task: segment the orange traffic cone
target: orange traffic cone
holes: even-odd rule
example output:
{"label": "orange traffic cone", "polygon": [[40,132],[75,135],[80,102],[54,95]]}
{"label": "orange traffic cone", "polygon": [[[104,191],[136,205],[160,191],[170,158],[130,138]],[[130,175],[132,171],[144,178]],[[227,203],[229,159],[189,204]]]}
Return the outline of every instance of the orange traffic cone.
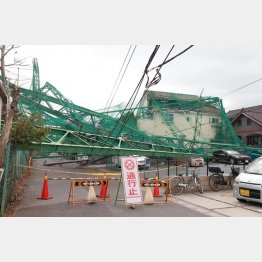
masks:
{"label": "orange traffic cone", "polygon": [[37,199],[41,199],[46,200],[53,198],[53,197],[48,196],[48,178],[46,174],[45,173],[43,186],[41,198],[37,198]]}
{"label": "orange traffic cone", "polygon": [[158,184],[157,186],[158,182],[158,178],[157,175],[155,181],[156,179],[156,187],[155,185],[154,190],[153,197],[162,197],[160,194]]}
{"label": "orange traffic cone", "polygon": [[106,176],[104,176],[104,180],[103,178],[101,187],[100,191],[100,193],[101,194],[97,195],[97,197],[102,198],[110,197],[108,190],[109,186],[108,188],[108,184],[106,187],[106,181],[107,183]]}

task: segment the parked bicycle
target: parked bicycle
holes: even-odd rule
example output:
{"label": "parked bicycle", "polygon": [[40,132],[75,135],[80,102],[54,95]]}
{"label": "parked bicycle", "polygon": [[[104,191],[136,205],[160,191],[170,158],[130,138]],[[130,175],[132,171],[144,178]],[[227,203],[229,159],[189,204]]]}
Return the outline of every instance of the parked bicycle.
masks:
{"label": "parked bicycle", "polygon": [[231,167],[231,173],[229,176],[225,177],[224,175],[224,171],[223,171],[218,167],[209,167],[209,172],[213,173],[212,174],[209,178],[209,184],[211,189],[215,191],[218,191],[223,187],[221,186],[230,185],[231,188],[233,188],[233,184],[235,179],[239,174],[240,170],[240,168],[234,168],[232,165]]}
{"label": "parked bicycle", "polygon": [[184,176],[180,174],[177,176],[170,177],[172,178],[170,179],[171,185],[171,193],[174,195],[179,195],[185,190],[186,190],[193,187],[189,185],[191,185],[193,181],[195,185],[195,186],[200,193],[202,194],[204,190],[200,180],[198,176],[195,172],[196,168],[192,169],[192,174],[188,176],[190,178],[186,181],[184,177]]}

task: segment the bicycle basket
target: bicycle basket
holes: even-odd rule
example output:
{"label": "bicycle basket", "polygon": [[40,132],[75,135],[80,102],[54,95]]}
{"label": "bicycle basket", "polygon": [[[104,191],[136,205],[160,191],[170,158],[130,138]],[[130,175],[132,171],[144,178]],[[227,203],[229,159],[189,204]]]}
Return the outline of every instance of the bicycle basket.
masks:
{"label": "bicycle basket", "polygon": [[214,173],[220,173],[221,174],[225,172],[223,171],[218,167],[208,167],[209,172]]}

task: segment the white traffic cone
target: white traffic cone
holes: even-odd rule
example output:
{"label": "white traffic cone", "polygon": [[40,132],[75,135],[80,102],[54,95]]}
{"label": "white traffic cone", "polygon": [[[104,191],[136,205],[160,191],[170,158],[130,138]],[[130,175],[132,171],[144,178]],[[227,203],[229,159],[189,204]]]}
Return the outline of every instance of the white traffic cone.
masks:
{"label": "white traffic cone", "polygon": [[87,200],[88,204],[91,203],[95,203],[96,201],[96,194],[93,186],[90,186],[89,189],[87,197]]}
{"label": "white traffic cone", "polygon": [[144,199],[144,204],[153,204],[154,202],[154,200],[152,192],[150,188],[151,187],[147,187],[146,192]]}

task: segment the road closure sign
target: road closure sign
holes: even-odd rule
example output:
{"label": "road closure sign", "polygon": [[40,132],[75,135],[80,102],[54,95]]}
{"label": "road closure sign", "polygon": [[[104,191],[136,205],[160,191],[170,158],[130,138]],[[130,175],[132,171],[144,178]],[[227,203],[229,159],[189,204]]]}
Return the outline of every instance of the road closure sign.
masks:
{"label": "road closure sign", "polygon": [[138,166],[137,159],[133,157],[121,157],[121,167],[123,179],[125,197],[125,201],[126,205],[135,204],[142,204],[142,194],[140,184],[140,178],[138,170]]}

